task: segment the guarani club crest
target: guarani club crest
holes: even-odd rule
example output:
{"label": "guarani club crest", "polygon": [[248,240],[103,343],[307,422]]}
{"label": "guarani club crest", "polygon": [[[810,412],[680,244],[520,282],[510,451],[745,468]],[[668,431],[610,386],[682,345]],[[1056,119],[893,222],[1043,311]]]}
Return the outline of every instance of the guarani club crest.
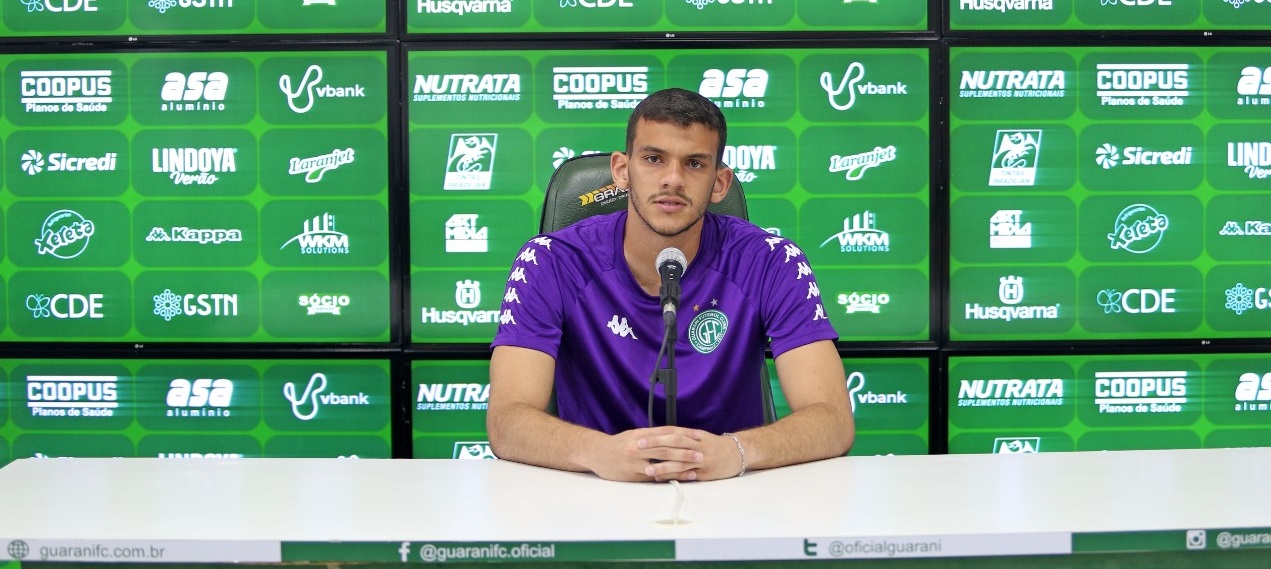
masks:
{"label": "guarani club crest", "polygon": [[688,335],[690,343],[694,349],[703,354],[708,354],[714,351],[722,342],[727,331],[729,323],[726,315],[721,311],[714,309],[709,309],[698,314],[693,318],[689,326]]}

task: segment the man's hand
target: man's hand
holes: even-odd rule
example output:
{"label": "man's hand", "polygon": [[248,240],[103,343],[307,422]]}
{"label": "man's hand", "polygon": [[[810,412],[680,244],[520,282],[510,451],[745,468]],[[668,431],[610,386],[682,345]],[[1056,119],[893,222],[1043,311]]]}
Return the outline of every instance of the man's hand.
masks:
{"label": "man's hand", "polygon": [[735,476],[741,469],[741,457],[732,438],[714,435],[700,430],[666,426],[626,431],[597,441],[595,445],[584,450],[586,457],[583,462],[600,477],[612,480],[627,481],[711,480]]}

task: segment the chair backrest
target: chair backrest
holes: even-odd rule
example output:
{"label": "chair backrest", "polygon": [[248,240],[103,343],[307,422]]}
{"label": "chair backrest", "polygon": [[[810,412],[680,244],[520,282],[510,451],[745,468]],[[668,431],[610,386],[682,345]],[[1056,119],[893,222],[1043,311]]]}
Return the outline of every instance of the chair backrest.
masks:
{"label": "chair backrest", "polygon": [[[627,189],[615,187],[610,166],[610,154],[590,154],[567,159],[556,170],[548,184],[540,227],[540,233],[552,232],[590,216],[627,209]],[[735,176],[725,198],[718,203],[708,205],[708,211],[719,214],[730,215],[748,220],[748,211],[744,193]],[[763,404],[764,423],[775,422],[775,407],[766,363],[761,362],[760,386]]]}

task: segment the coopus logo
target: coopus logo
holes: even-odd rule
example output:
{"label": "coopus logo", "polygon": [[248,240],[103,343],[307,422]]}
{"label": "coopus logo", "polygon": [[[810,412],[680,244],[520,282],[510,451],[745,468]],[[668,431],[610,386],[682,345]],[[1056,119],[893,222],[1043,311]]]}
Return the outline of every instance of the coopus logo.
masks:
{"label": "coopus logo", "polygon": [[1023,210],[997,210],[989,221],[989,238],[990,248],[997,249],[1027,249],[1031,248],[1032,227],[1031,222],[1026,223],[1022,222]]}
{"label": "coopus logo", "polygon": [[703,77],[698,90],[699,94],[713,101],[722,109],[741,108],[762,108],[766,105],[764,99],[769,80],[769,72],[764,69],[743,69],[731,69],[726,72],[720,69],[708,69],[703,72]]}
{"label": "coopus logo", "polygon": [[1250,179],[1264,179],[1271,178],[1271,142],[1231,142],[1227,143],[1228,166],[1242,169]]}
{"label": "coopus logo", "polygon": [[451,134],[444,185],[443,190],[487,190],[491,189],[498,135],[494,133],[465,134]]}
{"label": "coopus logo", "polygon": [[636,66],[617,66],[613,67],[554,67],[552,80],[553,98],[557,103],[557,109],[579,110],[596,109],[632,109],[648,94],[648,67]]}
{"label": "coopus logo", "polygon": [[[521,75],[513,73],[489,73],[484,75],[468,74],[446,74],[416,75],[413,87],[413,101],[418,102],[513,102],[521,100]],[[469,4],[483,0],[468,0]],[[508,5],[510,12],[510,2],[501,0]],[[457,3],[463,0],[452,0]]]}
{"label": "coopus logo", "polygon": [[758,178],[757,171],[771,171],[776,169],[775,160],[775,154],[777,147],[773,145],[725,145],[722,161],[733,169],[735,177],[742,183],[752,182]]}
{"label": "coopus logo", "polygon": [[336,230],[335,216],[329,213],[325,213],[303,221],[303,228],[301,233],[295,236],[283,244],[280,249],[284,249],[293,242],[297,242],[301,253],[306,255],[349,254],[349,239],[347,235]]}
{"label": "coopus logo", "polygon": [[105,112],[113,101],[111,80],[113,73],[109,70],[29,70],[20,72],[20,101],[28,113],[89,112]]}
{"label": "coopus logo", "polygon": [[34,375],[27,377],[27,400],[33,416],[44,417],[111,417],[118,406],[118,376]]}
{"label": "coopus logo", "polygon": [[851,155],[831,155],[828,171],[832,173],[844,172],[847,181],[858,181],[864,176],[866,171],[881,164],[894,161],[897,155],[897,149],[893,144],[886,147],[876,146],[873,150]]}
{"label": "coopus logo", "polygon": [[159,109],[164,112],[190,112],[223,111],[226,107],[225,102],[229,85],[229,76],[223,71],[198,71],[187,73],[173,71],[166,75],[159,95],[163,102]]}
{"label": "coopus logo", "polygon": [[293,414],[298,420],[309,421],[316,417],[320,411],[320,405],[353,406],[361,406],[370,405],[369,398],[365,393],[349,394],[323,393],[328,386],[327,376],[322,373],[314,373],[309,379],[304,391],[297,396],[297,388],[294,382],[288,382],[283,385],[283,395],[291,404]]}
{"label": "coopus logo", "polygon": [[93,157],[86,157],[76,156],[63,152],[52,152],[47,155],[47,163],[43,153],[34,149],[30,149],[21,155],[20,164],[22,171],[30,176],[34,176],[46,171],[50,173],[57,172],[113,172],[117,169],[118,156],[117,152],[109,152],[101,156]]}
{"label": "coopus logo", "polygon": [[160,317],[169,322],[175,317],[179,315],[209,317],[236,317],[238,313],[238,293],[205,293],[197,294],[191,293],[185,294],[175,293],[169,289],[165,289],[162,293],[153,296],[154,309],[153,314]]}
{"label": "coopus logo", "polygon": [[85,251],[95,231],[94,223],[73,210],[57,210],[49,215],[42,224],[40,230],[40,237],[34,241],[39,255],[49,255],[61,259],[72,259],[77,257]]}
{"label": "coopus logo", "polygon": [[468,411],[473,410],[484,410],[488,409],[489,385],[481,383],[439,383],[427,384],[421,383],[417,391],[417,410],[423,411],[456,410]]}
{"label": "coopus logo", "polygon": [[888,252],[890,243],[889,233],[878,229],[876,225],[876,214],[867,210],[844,219],[842,231],[827,238],[819,247],[824,247],[831,242],[837,240],[840,245],[840,251],[847,253],[869,252],[868,253]]}
{"label": "coopus logo", "polygon": [[990,169],[989,186],[1031,186],[1035,184],[1038,167],[1038,162],[1041,150],[1042,130],[997,130]]}
{"label": "coopus logo", "polygon": [[166,417],[231,417],[231,403],[235,386],[231,380],[224,378],[197,378],[193,381],[183,378],[176,378],[171,381],[166,399],[167,408]]}
{"label": "coopus logo", "polygon": [[182,186],[189,185],[212,185],[221,179],[215,174],[236,173],[236,155],[239,149],[230,147],[210,148],[184,147],[186,148],[152,148],[152,172],[157,173],[166,173],[174,185]]}
{"label": "coopus logo", "polygon": [[499,322],[499,310],[477,310],[481,300],[480,282],[470,279],[466,279],[461,281],[457,281],[454,296],[455,305],[462,310],[443,310],[436,307],[421,306],[421,324],[458,324],[465,326],[472,324],[487,324]]}
{"label": "coopus logo", "polygon": [[148,6],[163,14],[174,8],[210,8],[214,9],[223,8],[233,8],[233,0],[149,0]]}
{"label": "coopus logo", "polygon": [[1182,411],[1182,405],[1187,403],[1187,371],[1113,371],[1095,373],[1094,391],[1095,395],[1094,403],[1098,406],[1098,413],[1178,413]]}
{"label": "coopus logo", "polygon": [[1100,99],[1100,106],[1182,106],[1189,95],[1189,64],[1121,64],[1105,63],[1096,65],[1096,94]]}
{"label": "coopus logo", "polygon": [[1160,244],[1169,225],[1168,217],[1146,204],[1134,204],[1124,208],[1116,218],[1113,231],[1107,235],[1113,250],[1121,249],[1131,253],[1142,254],[1152,251]]}
{"label": "coopus logo", "polygon": [[445,249],[447,253],[484,253],[489,251],[489,241],[488,234],[489,228],[484,226],[478,227],[478,214],[468,214],[458,213],[451,216],[445,224]]}
{"label": "coopus logo", "polygon": [[964,98],[1063,98],[1066,93],[1066,76],[1064,70],[963,70],[959,88],[959,97]]}
{"label": "coopus logo", "polygon": [[900,82],[889,84],[860,83],[865,79],[866,67],[861,62],[851,62],[847,67],[836,86],[833,74],[829,71],[822,72],[819,79],[821,86],[826,93],[830,106],[839,111],[845,111],[853,108],[857,101],[857,95],[887,95],[892,96],[907,95],[907,84]]}
{"label": "coopus logo", "polygon": [[1112,287],[1098,292],[1096,296],[1096,303],[1103,308],[1105,314],[1120,313],[1124,312],[1128,314],[1176,313],[1174,306],[1176,288],[1150,289],[1131,288],[1123,292]]}
{"label": "coopus logo", "polygon": [[348,86],[337,87],[329,84],[318,86],[323,78],[323,68],[317,64],[309,66],[299,82],[293,86],[293,78],[288,75],[281,75],[279,79],[279,88],[286,97],[288,106],[297,114],[304,114],[310,111],[318,98],[366,98],[365,88],[359,84]]}
{"label": "coopus logo", "polygon": [[1022,277],[1015,275],[999,277],[998,296],[1001,304],[996,306],[983,306],[978,303],[967,303],[964,307],[964,319],[969,320],[1000,320],[1006,322],[1022,319],[1055,319],[1059,317],[1060,304],[1048,305],[1026,305],[1022,303],[1025,297],[1025,283]]}
{"label": "coopus logo", "polygon": [[1165,166],[1172,165],[1191,165],[1194,148],[1189,146],[1174,151],[1150,151],[1138,146],[1129,146],[1120,151],[1116,146],[1109,143],[1105,143],[1096,149],[1095,163],[1106,170],[1121,166],[1144,165],[1148,166],[1157,165]]}

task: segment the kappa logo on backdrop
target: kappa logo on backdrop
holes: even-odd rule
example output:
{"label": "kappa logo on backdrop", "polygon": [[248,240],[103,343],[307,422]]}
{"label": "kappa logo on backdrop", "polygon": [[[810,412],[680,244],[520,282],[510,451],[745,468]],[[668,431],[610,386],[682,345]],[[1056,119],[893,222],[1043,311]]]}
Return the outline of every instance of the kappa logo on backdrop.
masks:
{"label": "kappa logo on backdrop", "polygon": [[1096,164],[1107,170],[1122,166],[1154,166],[1191,165],[1194,147],[1186,146],[1177,150],[1157,151],[1147,150],[1140,146],[1128,146],[1123,149],[1109,143],[1105,143],[1096,149],[1095,154]]}
{"label": "kappa logo on backdrop", "polygon": [[821,86],[826,93],[831,107],[839,111],[845,111],[854,107],[858,96],[891,96],[908,95],[908,85],[902,82],[888,84],[860,83],[865,79],[866,71],[864,64],[857,62],[851,62],[846,68],[840,80],[835,85],[833,73],[826,71],[821,74],[819,80]]}
{"label": "kappa logo on backdrop", "polygon": [[302,232],[290,239],[281,246],[280,250],[284,249],[293,242],[298,243],[301,254],[309,255],[334,254],[349,254],[349,236],[336,230],[335,216],[329,213],[325,213],[310,219],[304,219]]}
{"label": "kappa logo on backdrop", "polygon": [[457,281],[454,296],[455,305],[461,310],[442,310],[436,307],[422,306],[420,323],[425,324],[458,324],[465,326],[472,324],[489,324],[499,322],[499,310],[477,310],[481,301],[480,282],[470,279],[466,279],[461,281]]}
{"label": "kappa logo on backdrop", "polygon": [[171,380],[166,398],[167,410],[166,417],[229,417],[232,413],[230,408],[235,386],[232,380],[224,378],[198,378],[192,381],[182,378]]}
{"label": "kappa logo on backdrop", "polygon": [[452,215],[445,224],[445,252],[450,253],[484,253],[489,251],[489,228],[485,226],[478,227],[478,214],[470,214],[458,213]]}
{"label": "kappa logo on backdrop", "polygon": [[705,70],[697,92],[712,101],[722,109],[745,108],[763,108],[766,104],[764,99],[769,81],[769,72],[764,69],[749,69],[742,68],[725,71],[718,69],[709,69]]}
{"label": "kappa logo on backdrop", "polygon": [[206,244],[219,244],[229,242],[241,242],[243,238],[242,231],[238,229],[197,229],[180,226],[172,227],[168,229],[156,226],[151,229],[144,241],[151,242],[172,242]]}
{"label": "kappa logo on backdrop", "polygon": [[213,185],[220,179],[216,174],[233,173],[237,171],[235,157],[239,149],[230,147],[210,148],[185,147],[187,148],[152,148],[152,173],[167,173],[174,185],[182,186],[195,185]]}
{"label": "kappa logo on backdrop", "polygon": [[879,314],[882,306],[888,305],[891,299],[889,293],[861,293],[856,291],[849,293],[842,293],[837,296],[837,303],[845,307],[846,314],[852,314],[860,312],[867,312],[875,314]]}
{"label": "kappa logo on backdrop", "polygon": [[35,176],[45,172],[112,172],[117,170],[118,152],[108,152],[102,156],[88,157],[77,156],[64,152],[53,152],[47,154],[47,161],[45,153],[34,149],[30,149],[21,155],[20,160],[21,170],[30,176]]}
{"label": "kappa logo on backdrop", "polygon": [[553,99],[557,104],[557,109],[574,110],[607,109],[632,109],[648,95],[648,67],[638,66],[600,66],[596,67],[554,67],[552,81]]}
{"label": "kappa logo on backdrop", "polygon": [[1220,236],[1271,236],[1271,222],[1266,222],[1259,220],[1246,220],[1242,223],[1234,220],[1228,220],[1219,232]]}
{"label": "kappa logo on backdrop", "polygon": [[[521,100],[521,75],[514,73],[489,73],[481,75],[469,74],[416,74],[413,89],[413,101],[418,102],[515,102]],[[480,0],[467,0],[473,3]],[[464,0],[454,0],[459,3]]]}
{"label": "kappa logo on backdrop", "polygon": [[775,158],[777,146],[771,145],[726,145],[723,154],[723,162],[734,170],[734,175],[740,183],[749,183],[755,181],[758,177],[757,171],[773,171],[777,169]]}
{"label": "kappa logo on backdrop", "polygon": [[989,243],[991,249],[1031,249],[1032,223],[1022,223],[1023,210],[999,210],[994,213],[989,222]]}
{"label": "kappa logo on backdrop", "polygon": [[174,71],[166,75],[159,95],[163,102],[160,106],[160,110],[166,112],[195,112],[222,111],[226,109],[225,102],[229,85],[229,77],[225,72],[217,71],[212,72],[200,71],[185,73]]}
{"label": "kappa logo on backdrop", "polygon": [[348,164],[354,163],[356,159],[356,151],[350,147],[345,149],[333,149],[331,153],[307,158],[292,157],[289,161],[288,171],[289,175],[304,175],[307,183],[314,184],[320,182],[327,172]]}
{"label": "kappa logo on backdrop", "polygon": [[990,167],[989,186],[1032,186],[1036,182],[1043,130],[1037,129],[1033,130],[997,130]]}
{"label": "kappa logo on backdrop", "polygon": [[34,417],[112,417],[119,404],[119,376],[59,375],[33,375],[27,377],[26,392],[28,407]]}
{"label": "kappa logo on backdrop", "polygon": [[851,155],[831,155],[828,171],[834,173],[844,172],[847,181],[857,181],[863,178],[867,170],[888,162],[895,161],[897,154],[897,149],[893,144],[886,147],[876,146],[873,150]]}
{"label": "kappa logo on backdrop", "polygon": [[296,384],[292,382],[288,382],[283,385],[283,395],[290,402],[293,414],[298,419],[304,421],[312,420],[319,414],[321,406],[363,406],[370,405],[369,396],[362,392],[355,394],[349,394],[323,393],[328,386],[328,380],[324,373],[314,373],[309,379],[304,391],[298,394]]}
{"label": "kappa logo on backdrop", "polygon": [[1064,70],[963,70],[959,87],[959,98],[1025,98],[1036,99],[1063,98],[1066,93],[1066,75]]}
{"label": "kappa logo on backdrop", "polygon": [[1119,249],[1136,254],[1145,254],[1155,249],[1161,242],[1165,233],[1169,227],[1169,219],[1149,205],[1143,204],[1133,204],[1123,209],[1114,221],[1113,233],[1106,234],[1114,251]]}
{"label": "kappa logo on backdrop", "polygon": [[1266,179],[1271,178],[1271,142],[1260,141],[1256,142],[1241,141],[1243,142],[1227,142],[1227,165],[1244,171],[1250,179]]}
{"label": "kappa logo on backdrop", "polygon": [[20,72],[20,100],[26,113],[89,113],[106,112],[113,101],[112,71],[108,70],[28,70]]}
{"label": "kappa logo on backdrop", "polygon": [[288,105],[294,113],[301,114],[309,113],[318,98],[344,99],[353,98],[366,98],[365,88],[359,84],[355,84],[347,86],[334,86],[330,84],[319,85],[324,76],[323,68],[315,64],[309,66],[298,82],[294,82],[290,75],[281,75],[279,79],[279,88],[286,97]]}
{"label": "kappa logo on backdrop", "polygon": [[203,293],[199,294],[189,293],[185,294],[175,293],[169,289],[165,289],[162,293],[153,296],[154,307],[153,314],[160,317],[169,322],[178,315],[197,316],[234,317],[238,316],[238,307],[239,295],[235,293]]}
{"label": "kappa logo on backdrop", "polygon": [[445,178],[443,190],[489,190],[492,186],[492,178],[498,138],[497,133],[461,134],[451,134]]}
{"label": "kappa logo on backdrop", "polygon": [[1183,106],[1190,95],[1189,88],[1189,64],[1163,64],[1159,63],[1139,64],[1105,63],[1096,65],[1096,96],[1100,98],[1100,106]]}
{"label": "kappa logo on backdrop", "polygon": [[1015,275],[1007,275],[999,278],[998,294],[1000,305],[983,306],[979,303],[968,303],[964,305],[964,319],[969,320],[1000,320],[1008,323],[1013,320],[1044,319],[1058,319],[1060,304],[1048,305],[1024,305],[1023,301],[1025,297],[1025,283],[1023,277]]}
{"label": "kappa logo on backdrop", "polygon": [[51,213],[42,224],[40,230],[40,237],[34,241],[39,255],[49,255],[61,259],[73,259],[82,254],[87,248],[96,228],[94,223],[75,211],[63,209]]}
{"label": "kappa logo on backdrop", "polygon": [[856,413],[859,405],[884,405],[909,404],[909,394],[901,390],[888,393],[875,393],[871,391],[862,392],[866,386],[866,375],[859,371],[852,371],[846,379],[846,385],[851,405],[852,413]]}
{"label": "kappa logo on backdrop", "polygon": [[847,253],[873,253],[888,252],[890,248],[890,237],[888,232],[876,228],[876,214],[867,210],[844,219],[842,231],[827,238],[820,246],[822,248],[831,242],[837,240],[840,245],[840,251]]}

